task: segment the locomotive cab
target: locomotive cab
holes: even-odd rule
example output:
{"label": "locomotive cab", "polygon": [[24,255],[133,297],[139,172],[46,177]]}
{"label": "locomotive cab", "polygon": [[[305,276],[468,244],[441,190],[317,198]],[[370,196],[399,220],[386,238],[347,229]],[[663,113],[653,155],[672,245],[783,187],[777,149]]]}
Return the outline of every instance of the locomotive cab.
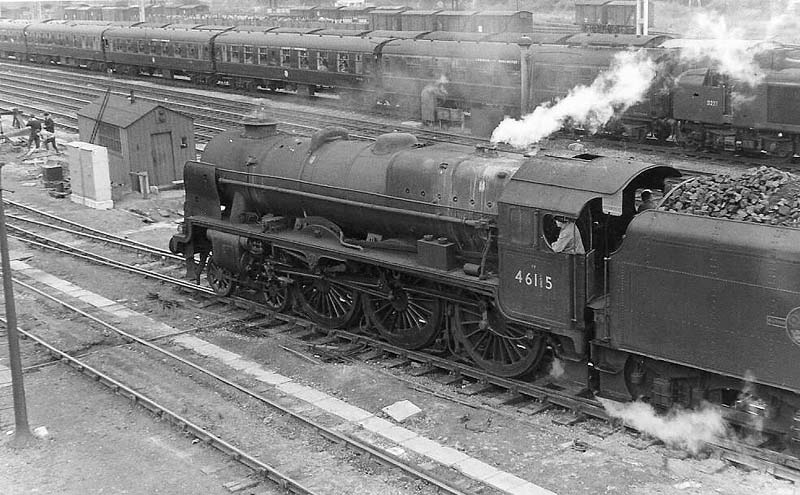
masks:
{"label": "locomotive cab", "polygon": [[502,311],[511,319],[531,321],[554,336],[553,346],[557,355],[566,361],[578,363],[584,361],[593,326],[593,318],[588,305],[604,305],[606,288],[605,273],[605,259],[622,243],[626,228],[635,215],[635,193],[642,188],[663,189],[665,178],[680,175],[674,168],[592,155],[580,155],[576,157],[536,157],[526,162],[514,176],[501,197],[498,231],[499,267],[499,300]]}

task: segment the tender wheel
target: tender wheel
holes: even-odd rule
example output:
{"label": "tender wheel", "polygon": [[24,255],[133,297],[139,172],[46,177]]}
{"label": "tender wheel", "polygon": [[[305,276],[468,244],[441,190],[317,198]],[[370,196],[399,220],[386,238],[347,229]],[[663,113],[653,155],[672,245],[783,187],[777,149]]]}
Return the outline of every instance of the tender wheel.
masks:
{"label": "tender wheel", "polygon": [[533,371],[540,365],[545,349],[545,339],[528,328],[507,322],[490,303],[482,302],[475,305],[458,305],[455,312],[454,333],[464,346],[466,351],[479,367],[500,376],[507,377],[523,376]]}
{"label": "tender wheel", "polygon": [[272,311],[281,312],[287,308],[290,300],[289,293],[289,286],[277,279],[268,281],[259,293],[265,305],[269,307]]}
{"label": "tender wheel", "polygon": [[298,301],[306,315],[314,322],[322,326],[330,328],[344,328],[355,322],[360,312],[359,295],[357,291],[337,284],[325,278],[309,279],[300,282],[295,293]]}
{"label": "tender wheel", "polygon": [[207,281],[216,294],[220,296],[228,296],[232,291],[234,284],[233,275],[227,269],[220,267],[211,259],[208,262],[206,269],[207,275]]}
{"label": "tender wheel", "polygon": [[394,345],[408,349],[420,349],[430,346],[436,339],[439,333],[442,316],[442,305],[438,298],[404,288],[400,283],[396,283],[384,297],[372,295],[363,295],[363,309],[372,325],[377,329],[381,336]]}

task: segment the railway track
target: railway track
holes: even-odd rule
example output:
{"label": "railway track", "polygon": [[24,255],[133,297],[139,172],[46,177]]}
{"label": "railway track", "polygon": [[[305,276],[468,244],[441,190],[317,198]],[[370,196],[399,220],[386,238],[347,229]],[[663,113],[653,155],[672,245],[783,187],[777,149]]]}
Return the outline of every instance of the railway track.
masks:
{"label": "railway track", "polygon": [[[419,377],[424,376],[429,380],[453,388],[449,398],[457,401],[464,397],[477,396],[495,412],[522,418],[533,416],[552,409],[560,411],[557,423],[567,425],[582,423],[588,418],[595,418],[612,425],[618,424],[607,413],[600,402],[584,390],[562,388],[547,377],[526,381],[498,377],[460,361],[449,357],[404,349],[373,338],[368,329],[362,326],[347,330],[326,330],[296,315],[275,313],[252,298],[240,296],[217,297],[210,289],[182,279],[140,267],[127,267],[122,263],[31,233],[16,230],[14,235],[30,245],[44,249],[48,249],[165,282],[202,295],[212,304],[242,308],[245,315],[237,323],[237,331],[274,338],[274,321],[280,321],[285,325],[280,333],[288,333],[294,343],[293,347],[306,350],[311,359],[372,362],[385,372],[399,373],[402,378],[418,384]],[[793,456],[764,448],[721,439],[709,445],[719,457],[732,463],[772,474],[796,483],[800,482],[800,460]],[[252,314],[260,315],[260,320],[253,321]],[[87,234],[94,238],[106,238],[95,234]],[[173,264],[171,270],[179,269],[179,265]],[[168,263],[178,263],[173,258]]]}
{"label": "railway track", "polygon": [[[399,470],[434,487],[440,493],[467,495],[474,492],[462,486],[476,483],[463,480],[449,481],[360,440],[319,422],[267,397],[253,388],[246,387],[222,375],[168,350],[163,346],[129,332],[66,301],[61,297],[46,292],[16,278],[18,285],[73,312],[118,335],[127,343],[139,344],[210,378],[230,389],[292,418],[335,444],[344,445],[358,454],[377,460],[382,464]],[[137,392],[31,334],[24,331],[25,335],[44,347],[56,359],[68,361],[70,365],[161,417],[166,416],[172,423],[252,469],[256,474],[274,481],[292,493],[320,493],[304,487],[298,482],[260,461],[253,455],[245,452],[163,406],[156,401]],[[210,289],[165,274],[164,269],[154,270],[112,259],[16,226],[17,219],[9,216],[9,231],[11,236],[31,246],[77,257],[83,260],[168,283],[206,297],[205,307],[222,301],[226,307],[243,307],[239,321],[251,321],[254,313],[263,317],[258,319],[264,327],[274,327],[276,323],[293,322],[294,327],[304,332],[306,322],[293,318],[278,318],[273,314],[259,313],[259,306],[252,301],[241,297],[218,299]],[[162,250],[131,241],[130,245],[118,240],[123,239],[111,234],[97,235],[96,230],[58,218],[59,222],[74,227],[54,226],[54,230],[140,253],[163,256]],[[39,214],[55,220],[55,216],[25,206],[29,214]],[[37,222],[37,227],[46,227],[45,222]],[[175,336],[171,333],[158,339]],[[166,261],[174,261],[165,256]]]}
{"label": "railway track", "polygon": [[[326,98],[302,99],[302,103],[312,103],[315,107],[304,110],[299,105],[288,105],[274,98],[265,101],[264,97],[279,96],[263,90],[248,97],[223,88],[199,92],[180,80],[168,82],[152,77],[129,79],[102,75],[80,70],[0,62],[0,104],[39,112],[43,105],[52,106],[53,100],[59,101],[58,121],[77,133],[76,111],[109,90],[115,95],[126,97],[133,91],[138,98],[163,105],[195,118],[196,140],[201,146],[219,132],[239,128],[243,117],[265,106],[284,131],[309,136],[321,128],[335,126],[345,128],[354,139],[371,140],[382,134],[390,132],[410,132],[424,142],[444,142],[473,147],[490,147],[503,152],[522,155],[533,151],[516,149],[503,144],[495,145],[487,139],[464,134],[404,124],[381,117],[341,110],[324,103]],[[721,169],[742,170],[752,167],[769,166],[796,173],[800,167],[794,160],[685,150],[672,143],[661,143],[654,140],[632,141],[610,139],[599,136],[578,136],[562,133],[546,141],[541,152],[548,152],[548,148],[561,149],[578,139],[589,145],[593,152],[633,153],[646,156],[645,160],[669,163],[680,162],[678,168],[692,174],[718,173]]]}
{"label": "railway track", "polygon": [[[30,331],[18,329],[19,334],[45,349],[53,359],[66,364],[112,391],[116,394],[126,398],[161,419],[168,421],[181,431],[192,436],[199,441],[218,450],[233,460],[249,468],[262,479],[269,480],[288,493],[314,495],[320,493],[309,488],[272,466],[258,459],[258,455],[241,449],[205,428],[154,399],[82,360],[63,351]],[[52,300],[123,335],[127,336],[132,342],[141,340],[97,319],[59,299],[55,298],[16,278],[12,279],[18,286]],[[7,320],[0,318],[4,326]],[[150,344],[143,340],[143,344]]]}

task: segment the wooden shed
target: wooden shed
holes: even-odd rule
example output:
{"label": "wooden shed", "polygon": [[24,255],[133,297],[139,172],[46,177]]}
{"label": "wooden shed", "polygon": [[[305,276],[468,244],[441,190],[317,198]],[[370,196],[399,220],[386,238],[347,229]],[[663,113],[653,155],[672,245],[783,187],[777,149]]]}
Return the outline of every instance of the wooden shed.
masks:
{"label": "wooden shed", "polygon": [[193,119],[160,105],[147,101],[110,95],[104,107],[102,98],[77,111],[80,140],[91,143],[97,120],[100,120],[93,143],[107,148],[111,180],[114,185],[126,185],[138,189],[140,175],[146,171],[150,186],[171,186],[173,181],[182,180],[184,162],[196,159]]}

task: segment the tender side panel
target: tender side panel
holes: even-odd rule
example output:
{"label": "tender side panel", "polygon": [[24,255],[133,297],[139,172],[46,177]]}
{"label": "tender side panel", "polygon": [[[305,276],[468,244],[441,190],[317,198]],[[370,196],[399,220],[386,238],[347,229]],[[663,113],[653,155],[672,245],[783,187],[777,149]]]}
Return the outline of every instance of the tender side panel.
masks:
{"label": "tender side panel", "polygon": [[611,308],[609,325],[612,345],[627,350],[728,375],[742,376],[751,373],[756,381],[800,391],[800,324],[795,323],[800,313],[800,230],[663,212],[651,211],[639,215],[632,222],[622,248],[612,256],[610,263]]}

